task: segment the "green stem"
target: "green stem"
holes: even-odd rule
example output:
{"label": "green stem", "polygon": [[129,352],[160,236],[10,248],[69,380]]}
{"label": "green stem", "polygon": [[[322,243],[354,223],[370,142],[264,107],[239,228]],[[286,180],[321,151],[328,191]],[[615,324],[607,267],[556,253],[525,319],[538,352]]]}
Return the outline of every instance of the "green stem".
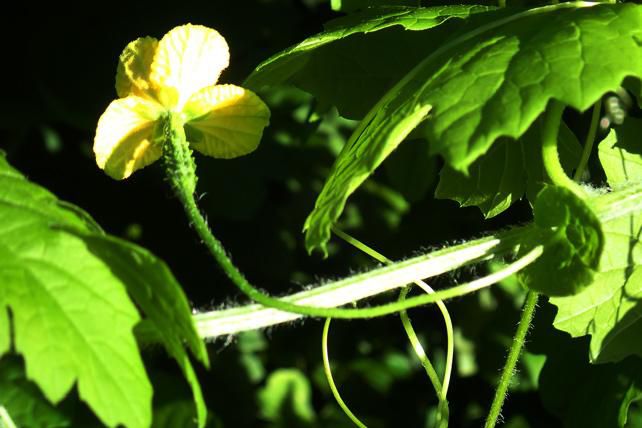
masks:
{"label": "green stem", "polygon": [[[428,358],[422,345],[416,334],[406,310],[400,312],[400,317],[402,324],[415,353],[423,366],[436,392],[439,401],[438,405],[436,426],[440,428],[448,426],[449,413],[447,397],[447,387],[442,386],[437,373],[429,358]],[[452,369],[452,358],[449,362],[447,357],[446,369],[444,376],[444,385],[449,382]],[[400,291],[399,301],[404,301],[411,287],[407,286]],[[450,341],[448,344],[450,349]]]}
{"label": "green stem", "polygon": [[592,150],[599,122],[601,110],[601,102],[597,101],[592,110],[591,120],[583,149],[582,155],[574,175],[573,179],[578,182],[582,180],[581,179],[587,166]]}
{"label": "green stem", "polygon": [[[446,272],[471,263],[489,259],[495,256],[505,256],[513,254],[518,244],[528,239],[529,227],[512,229],[497,235],[483,238],[440,250],[366,272],[287,296],[282,299],[289,302],[309,305],[334,307],[357,301],[391,290],[402,287],[418,278],[426,278]],[[193,318],[200,336],[204,338],[209,338],[267,327],[301,318],[300,314],[280,311],[258,304],[249,305],[195,314]],[[642,183],[635,183],[621,189],[591,199],[592,205],[601,221],[606,222],[642,211]]]}
{"label": "green stem", "polygon": [[[445,399],[448,391],[452,371],[454,356],[454,336],[452,320],[445,304],[441,301],[435,301],[441,313],[444,320],[446,330],[447,342],[446,368],[444,375],[443,385],[437,393],[441,397]],[[349,243],[382,263],[390,265],[394,262],[383,255],[365,244],[335,227],[333,229],[334,233]],[[428,294],[432,294],[436,292],[427,284],[421,280],[417,280],[413,282]],[[408,333],[411,330],[414,336],[414,331],[408,318],[408,323],[403,325]],[[400,300],[404,300],[409,290],[406,288],[400,292],[404,294],[402,299],[400,295]],[[402,322],[407,315],[405,311],[400,314],[402,318]],[[423,352],[421,345],[417,339],[417,343]],[[412,340],[409,333],[409,338],[412,344]],[[420,348],[415,348],[416,351]]]}
{"label": "green stem", "polygon": [[344,402],[337,388],[332,375],[328,351],[328,343],[329,329],[331,321],[331,318],[327,318],[324,325],[322,336],[322,350],[324,370],[329,386],[334,397],[340,407],[352,422],[357,426],[361,428],[367,428],[365,424],[360,421],[352,412]]}
{"label": "green stem", "polygon": [[586,194],[580,185],[567,176],[560,162],[558,151],[558,136],[564,105],[559,102],[552,99],[544,115],[542,131],[542,154],[544,167],[553,184],[564,187],[572,191],[582,199],[586,198]]}
{"label": "green stem", "polygon": [[[316,306],[300,306],[295,303],[288,304],[294,307],[313,308],[315,313],[327,313],[338,314],[340,318],[372,318],[387,315],[441,300],[462,296],[489,286],[510,276],[537,260],[543,252],[543,246],[538,246],[521,258],[502,269],[489,275],[467,283],[431,294],[413,297],[402,302],[395,302],[372,307],[356,309],[338,309],[330,310]],[[293,314],[255,304],[243,307],[200,314],[194,317],[200,335],[205,338],[215,337],[225,334],[232,334],[289,321],[300,317]],[[359,296],[370,296],[379,293],[370,293],[370,282],[379,285],[384,284],[388,290],[410,283],[416,278],[398,277],[395,270],[391,269],[392,275],[379,274],[375,275],[356,276],[322,287],[282,299],[283,301],[322,305],[334,307],[359,299]]]}
{"label": "green stem", "polygon": [[197,207],[193,196],[182,195],[181,202],[190,221],[204,243],[230,280],[244,293],[251,299],[265,306],[289,312],[310,316],[340,318],[369,318],[386,315],[417,306],[449,298],[458,297],[491,285],[505,277],[533,262],[542,252],[541,248],[516,262],[510,272],[499,272],[497,278],[490,276],[437,293],[411,298],[403,302],[390,303],[375,307],[356,309],[325,308],[292,303],[285,300],[271,297],[263,293],[251,285],[228,257],[221,243],[215,238]]}
{"label": "green stem", "polygon": [[[443,416],[448,414],[446,399],[453,367],[454,351],[454,338],[452,322],[450,315],[443,301],[437,301],[436,303],[441,313],[445,323],[447,338],[447,347],[446,368],[444,373],[443,386],[439,379],[434,367],[427,356],[423,347],[416,334],[406,310],[400,312],[400,317],[404,328],[415,353],[423,366],[439,398],[439,410],[438,415],[443,421]],[[392,261],[377,251],[336,227],[334,227],[333,232],[350,244],[384,264],[393,264]],[[413,282],[430,295],[435,292],[430,286],[423,281],[420,280]],[[404,301],[411,288],[405,286],[400,293],[399,301]]]}
{"label": "green stem", "polygon": [[[275,298],[265,294],[253,286],[249,282],[230,259],[221,243],[213,234],[198,207],[194,195],[196,182],[195,165],[191,151],[187,144],[182,123],[177,115],[169,114],[164,122],[162,127],[163,149],[163,157],[167,178],[175,194],[183,206],[185,212],[191,224],[211,254],[228,277],[239,289],[251,299],[265,306],[288,312],[310,316],[338,318],[368,318],[390,314],[401,310],[439,300],[436,295],[428,296],[421,296],[402,302],[397,302],[377,307],[361,309],[343,309],[331,307],[321,307],[297,304],[286,300]],[[468,288],[450,289],[451,297],[468,293],[469,289]],[[406,284],[420,278],[412,277]]]}
{"label": "green stem", "polygon": [[[401,321],[404,328],[415,353],[423,366],[432,384],[439,399],[445,398],[442,384],[436,371],[430,360],[427,356],[423,347],[413,327],[406,310],[400,312]],[[404,301],[410,289],[409,286],[402,289],[399,296],[399,301]]]}
{"label": "green stem", "polygon": [[524,345],[526,336],[529,330],[536,307],[538,298],[538,293],[529,290],[526,298],[518,327],[511,345],[507,359],[503,369],[501,375],[489,413],[484,428],[494,428],[501,411],[517,363]]}

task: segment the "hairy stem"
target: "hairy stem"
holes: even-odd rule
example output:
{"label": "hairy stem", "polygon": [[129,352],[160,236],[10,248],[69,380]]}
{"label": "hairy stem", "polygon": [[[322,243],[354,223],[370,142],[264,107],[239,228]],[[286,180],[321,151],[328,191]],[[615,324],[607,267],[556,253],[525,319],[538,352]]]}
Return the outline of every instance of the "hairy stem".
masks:
{"label": "hairy stem", "polygon": [[[298,302],[309,304],[319,312],[324,312],[318,306],[334,307],[382,292],[403,286],[423,276],[412,272],[404,272],[399,267],[403,262],[367,273],[358,275],[282,299],[296,307]],[[395,302],[372,307],[357,309],[342,309],[327,312],[338,313],[341,318],[372,318],[386,315],[429,303],[461,296],[489,286],[519,271],[539,258],[544,250],[539,245],[517,261],[492,274],[467,283],[431,294],[413,297],[402,302]],[[250,305],[242,307],[199,314],[194,317],[200,335],[205,338],[212,337],[265,327],[299,318],[298,315],[256,305]],[[378,290],[373,293],[372,286],[376,286]]]}
{"label": "hairy stem", "polygon": [[329,359],[328,346],[329,326],[330,328],[331,318],[327,318],[324,325],[322,336],[322,351],[324,370],[325,375],[332,393],[339,406],[353,423],[360,428],[367,428],[365,424],[360,421],[353,413],[345,403],[342,398],[334,381],[331,371],[331,367]]}
{"label": "hairy stem", "polygon": [[[368,318],[385,315],[405,309],[439,300],[431,296],[421,296],[405,301],[364,309],[349,309],[335,308],[340,304],[351,303],[354,299],[317,306],[306,305],[305,302],[274,298],[260,291],[249,282],[231,260],[220,241],[215,237],[198,207],[194,195],[196,183],[196,168],[192,153],[187,143],[181,119],[178,115],[170,113],[163,121],[158,138],[162,139],[163,154],[166,176],[176,196],[180,201],[191,224],[210,253],[227,276],[238,288],[251,299],[265,306],[286,312],[328,318]],[[415,271],[403,284],[396,283],[396,288],[423,277]],[[369,284],[359,283],[360,292],[369,286],[381,287],[381,284]],[[465,289],[455,290],[454,296],[468,293]],[[477,258],[488,254],[476,254]],[[370,290],[367,295],[377,294]],[[464,265],[465,261],[458,266]]]}
{"label": "hairy stem", "polygon": [[524,345],[526,336],[529,330],[536,307],[538,298],[538,294],[530,290],[526,297],[521,317],[503,369],[501,375],[495,394],[484,428],[494,428],[499,417],[517,363]]}
{"label": "hairy stem", "polygon": [[553,184],[566,188],[574,192],[578,196],[583,199],[587,196],[582,187],[567,176],[560,162],[558,151],[558,136],[564,105],[559,102],[552,99],[544,115],[541,134],[542,136],[542,154],[544,167]]}
{"label": "hairy stem", "polygon": [[573,179],[578,182],[581,180],[588,163],[596,135],[600,117],[601,107],[601,101],[598,100],[593,107],[592,112],[591,120],[583,149],[582,155],[576,170],[574,174]]}

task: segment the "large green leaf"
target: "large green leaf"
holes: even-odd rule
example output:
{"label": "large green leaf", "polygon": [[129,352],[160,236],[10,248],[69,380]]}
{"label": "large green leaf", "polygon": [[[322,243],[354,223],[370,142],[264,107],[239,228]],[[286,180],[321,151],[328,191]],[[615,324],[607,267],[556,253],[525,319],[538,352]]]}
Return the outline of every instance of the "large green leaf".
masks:
{"label": "large green leaf", "polygon": [[[304,90],[315,95],[322,105],[336,105],[342,116],[355,119],[363,117],[376,101],[397,81],[423,58],[437,48],[466,17],[490,10],[488,6],[459,5],[422,8],[397,6],[377,7],[331,21],[325,25],[325,31],[279,53],[261,63],[245,82],[245,86],[257,90],[264,86],[285,83],[292,83]],[[421,31],[438,27],[438,31]]]}
{"label": "large green leaf", "polygon": [[[642,341],[638,340],[642,333],[642,211],[638,210],[625,216],[619,216],[603,223],[603,229],[605,236],[605,246],[599,269],[591,286],[579,294],[568,297],[551,299],[551,303],[558,307],[558,313],[554,323],[555,327],[570,333],[573,337],[591,334],[590,355],[593,362],[618,361],[631,354],[642,355]],[[611,180],[610,184],[615,187],[623,187],[622,179],[631,178],[632,172],[636,170],[640,156],[625,150],[632,142],[628,138],[635,140],[633,147],[637,147],[639,139],[625,128],[621,128],[623,132],[615,131],[600,145],[600,154],[607,177]],[[626,187],[622,191],[600,197],[600,200],[622,192],[626,195]],[[639,198],[639,193],[629,194],[629,199]],[[613,209],[606,208],[607,213]]]}
{"label": "large green leaf", "polygon": [[361,122],[339,157],[306,223],[308,249],[324,248],[330,234],[331,225],[339,216],[347,198],[414,128],[425,120],[425,130],[431,153],[442,154],[449,166],[466,173],[471,163],[488,151],[497,138],[504,136],[515,139],[522,135],[545,109],[550,99],[556,99],[580,111],[587,109],[606,92],[618,86],[627,75],[642,76],[642,6],[628,4],[587,6],[587,3],[565,3],[520,13],[480,27],[448,43],[421,62],[384,96]]}
{"label": "large green leaf", "polygon": [[[88,403],[105,424],[110,426],[147,427],[151,421],[151,386],[145,372],[132,330],[140,318],[123,285],[104,262],[90,252],[83,240],[60,229],[64,227],[89,232],[87,225],[72,211],[60,205],[55,197],[44,189],[29,182],[9,166],[4,158],[0,157],[0,306],[4,312],[11,308],[15,350],[24,355],[27,377],[36,382],[50,401],[58,402],[67,394],[77,380],[79,396]],[[9,324],[2,324],[2,330],[9,330]]]}
{"label": "large green leaf", "polygon": [[[506,139],[502,139],[492,146],[490,150],[470,166],[468,175],[463,174],[448,166],[444,166],[440,174],[440,181],[435,193],[436,198],[451,199],[459,202],[461,206],[477,206],[488,219],[501,213],[526,194],[531,202],[535,202],[535,197],[544,184],[549,182],[541,161],[541,143],[538,122],[517,142]],[[578,164],[582,149],[577,139],[567,126],[561,125],[558,146],[562,165],[567,172],[571,172]]]}
{"label": "large green leaf", "polygon": [[60,401],[77,381],[80,396],[108,426],[147,427],[151,422],[151,386],[143,367],[133,330],[140,319],[138,312],[128,296],[128,292],[147,316],[144,324],[178,361],[192,386],[199,410],[199,421],[204,425],[205,415],[199,386],[183,346],[184,341],[200,360],[207,364],[207,356],[192,323],[189,307],[180,287],[163,262],[141,248],[104,234],[88,215],[78,208],[60,201],[45,189],[28,181],[8,164],[4,157],[0,158],[0,293],[0,354],[8,351],[9,321],[6,308],[10,308],[15,350],[24,356],[27,376],[38,384],[47,398],[54,403]]}
{"label": "large green leaf", "polygon": [[114,273],[127,288],[129,293],[145,314],[147,318],[137,326],[137,331],[148,341],[162,344],[170,355],[176,360],[191,387],[196,405],[198,424],[199,428],[206,425],[207,410],[199,383],[184,345],[205,365],[210,365],[204,343],[198,336],[192,319],[190,306],[180,286],[165,263],[158,259],[145,249],[113,237],[106,236],[84,235],[82,237],[90,250],[108,264]]}
{"label": "large green leaf", "polygon": [[[555,326],[576,336],[591,334],[591,356],[593,360],[599,362],[619,360],[632,353],[642,355],[642,346],[636,338],[642,331],[642,309],[637,301],[642,295],[642,247],[639,242],[642,231],[642,214],[639,213],[606,223],[605,228],[608,256],[604,258],[592,292],[588,291],[579,295],[563,299],[553,299],[552,303],[559,307],[558,316],[555,321]],[[642,148],[639,137],[640,120],[628,118],[623,125],[611,130],[607,136],[599,145],[599,156],[610,185],[619,188],[629,182],[642,181]]]}

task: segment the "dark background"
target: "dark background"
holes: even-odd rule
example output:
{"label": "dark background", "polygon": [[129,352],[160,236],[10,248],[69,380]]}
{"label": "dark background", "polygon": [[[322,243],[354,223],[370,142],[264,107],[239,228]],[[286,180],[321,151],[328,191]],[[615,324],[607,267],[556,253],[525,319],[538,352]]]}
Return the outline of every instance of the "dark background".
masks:
{"label": "dark background", "polygon": [[[339,15],[324,1],[265,0],[236,2],[179,1],[167,6],[156,2],[98,3],[74,8],[61,6],[18,11],[4,20],[13,21],[4,27],[3,92],[0,107],[0,147],[7,152],[9,161],[30,179],[89,212],[109,233],[138,242],[166,261],[182,284],[193,306],[200,311],[247,302],[217,268],[188,225],[177,201],[173,198],[158,165],[148,167],[122,182],[115,182],[96,167],[91,149],[97,119],[115,95],[114,79],[118,55],[128,42],[145,34],[159,38],[172,27],[189,22],[215,28],[227,39],[231,53],[230,67],[221,75],[222,82],[241,84],[254,67],[274,53],[322,30],[322,23]],[[351,128],[330,112],[321,123],[304,120],[315,108],[312,98],[291,88],[276,88],[261,95],[272,108],[272,121],[258,150],[247,157],[223,161],[198,156],[200,201],[213,229],[250,281],[272,294],[282,295],[326,279],[337,278],[374,265],[367,257],[334,238],[328,259],[305,253],[301,230],[335,155]],[[351,426],[332,399],[321,373],[320,339],[322,322],[310,320],[248,336],[220,339],[208,345],[213,369],[199,374],[213,418],[212,426],[241,427],[268,426]],[[528,202],[520,202],[496,219],[485,221],[477,208],[459,208],[455,202],[432,200],[440,160],[428,159],[419,171],[403,163],[418,143],[409,141],[406,153],[395,153],[370,184],[359,190],[350,200],[342,221],[345,228],[394,260],[425,250],[479,236],[484,232],[529,220]],[[410,349],[397,316],[369,321],[335,322],[331,333],[331,355],[339,388],[355,413],[372,427],[423,427],[436,402],[432,388]],[[517,321],[522,293],[509,288],[498,289],[458,300],[449,305],[458,331],[458,357],[450,394],[451,427],[479,427],[492,398],[495,383]],[[567,404],[559,397],[542,398],[535,387],[538,362],[520,366],[519,387],[510,395],[504,415],[509,427],[557,427]],[[284,368],[296,368],[310,381],[315,418],[311,423],[298,419],[296,407],[286,400],[277,417],[266,416],[258,396],[271,372]],[[156,350],[145,350],[146,365],[155,384],[155,404],[158,408],[189,398],[189,391],[174,363]],[[551,350],[567,349],[579,366],[586,366],[586,341],[574,341],[551,329],[552,308],[542,301],[530,344],[532,361]],[[443,365],[445,342],[442,321],[433,307],[410,312],[416,327],[438,367]],[[81,427],[97,424],[73,395],[62,405],[82,419]],[[432,285],[441,288],[476,273],[468,271],[436,280]]]}

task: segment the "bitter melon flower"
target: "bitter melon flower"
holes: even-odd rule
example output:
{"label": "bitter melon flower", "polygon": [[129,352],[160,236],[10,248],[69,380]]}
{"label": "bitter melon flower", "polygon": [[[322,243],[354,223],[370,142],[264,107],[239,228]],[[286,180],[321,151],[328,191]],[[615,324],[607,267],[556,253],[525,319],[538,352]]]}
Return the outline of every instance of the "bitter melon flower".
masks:
{"label": "bitter melon flower", "polygon": [[203,26],[189,24],[173,28],[159,41],[151,37],[140,38],[128,44],[120,56],[116,77],[116,90],[119,98],[113,101],[99,119],[94,144],[94,151],[98,166],[115,179],[125,179],[135,171],[156,161],[162,154],[162,141],[158,131],[169,114],[180,117],[190,148],[215,158],[232,158],[252,152],[258,146],[264,129],[269,122],[270,110],[256,94],[241,87],[229,84],[217,84],[220,73],[229,65],[229,53],[226,41],[217,31]]}

